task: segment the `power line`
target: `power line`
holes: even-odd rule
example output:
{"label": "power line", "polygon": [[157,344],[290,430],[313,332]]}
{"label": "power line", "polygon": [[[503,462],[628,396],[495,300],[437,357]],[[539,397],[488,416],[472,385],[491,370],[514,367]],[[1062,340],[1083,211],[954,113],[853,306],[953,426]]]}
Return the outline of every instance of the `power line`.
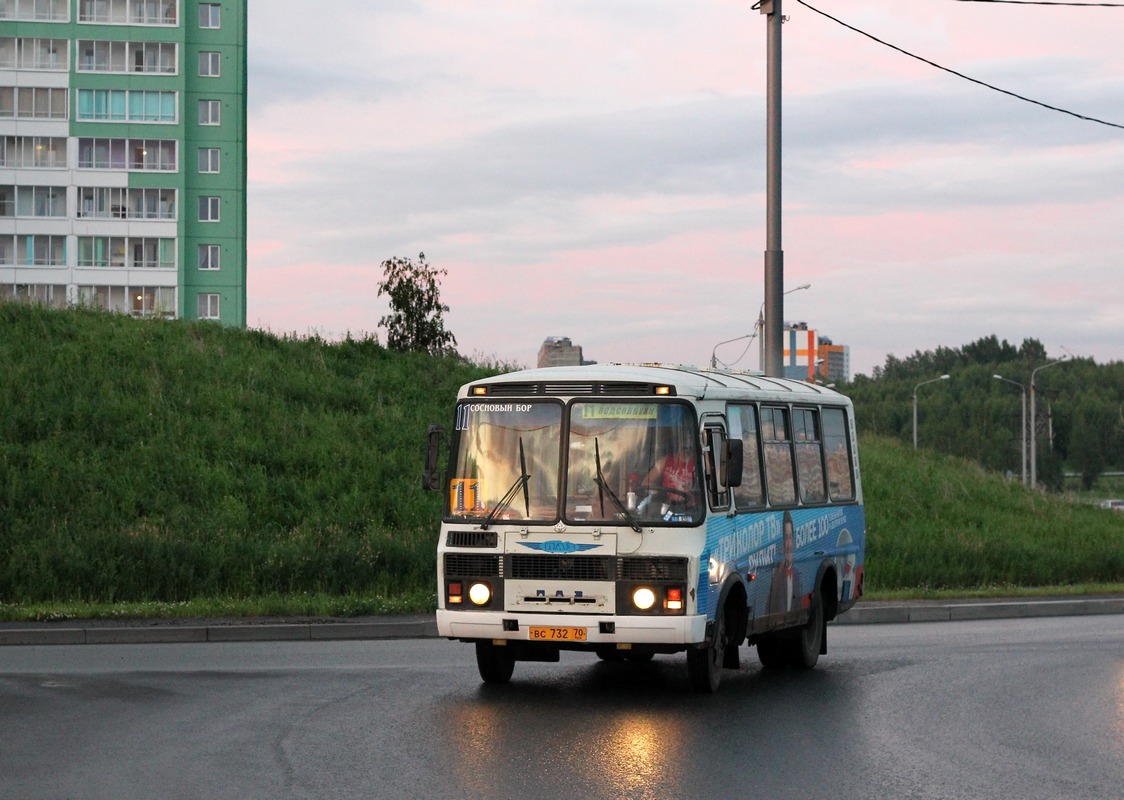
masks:
{"label": "power line", "polygon": [[799,4],[820,15],[848,29],[909,57],[968,81],[992,90],[1029,103],[1057,112],[1069,115],[1085,121],[1092,122],[1119,129],[1124,129],[1123,125],[1084,115],[1048,104],[998,87],[981,80],[969,76],[917,55],[876,37],[812,6],[803,0],[796,0]]}
{"label": "power line", "polygon": [[997,3],[1054,6],[1085,7],[1105,7],[1120,8],[1124,7],[1124,3],[1104,3],[1082,2],[1062,2],[1058,0],[957,0],[961,2]]}

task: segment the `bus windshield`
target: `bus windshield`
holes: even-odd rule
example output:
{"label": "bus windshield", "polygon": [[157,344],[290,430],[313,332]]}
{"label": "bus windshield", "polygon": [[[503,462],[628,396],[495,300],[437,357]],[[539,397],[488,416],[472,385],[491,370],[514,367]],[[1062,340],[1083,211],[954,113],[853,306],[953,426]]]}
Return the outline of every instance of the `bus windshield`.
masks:
{"label": "bus windshield", "polygon": [[687,405],[668,403],[577,402],[571,406],[569,424],[568,462],[565,498],[565,517],[572,521],[600,521],[633,523],[638,520],[659,520],[672,523],[696,523],[701,519],[703,506],[698,471],[698,445],[693,412]]}
{"label": "bus windshield", "polygon": [[556,402],[490,402],[462,403],[457,410],[456,439],[447,510],[451,518],[553,521],[557,519],[558,509],[562,406]]}

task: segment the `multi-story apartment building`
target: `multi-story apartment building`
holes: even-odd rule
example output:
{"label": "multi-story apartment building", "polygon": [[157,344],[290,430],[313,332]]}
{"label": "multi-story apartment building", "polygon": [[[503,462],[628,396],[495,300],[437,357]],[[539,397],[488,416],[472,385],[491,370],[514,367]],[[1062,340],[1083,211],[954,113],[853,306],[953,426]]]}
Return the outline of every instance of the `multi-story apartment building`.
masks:
{"label": "multi-story apartment building", "polygon": [[85,304],[134,315],[210,319],[244,327],[246,320],[246,0],[0,0],[0,298],[36,300],[54,306]]}

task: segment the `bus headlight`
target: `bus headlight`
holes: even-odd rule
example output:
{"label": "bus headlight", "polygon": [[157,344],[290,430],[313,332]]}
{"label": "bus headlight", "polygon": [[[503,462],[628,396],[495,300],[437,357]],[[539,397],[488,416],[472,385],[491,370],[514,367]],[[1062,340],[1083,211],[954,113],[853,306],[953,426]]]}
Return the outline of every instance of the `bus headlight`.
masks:
{"label": "bus headlight", "polygon": [[472,583],[469,589],[468,595],[471,602],[477,606],[486,606],[490,601],[492,596],[491,587],[487,584],[482,582]]}
{"label": "bus headlight", "polygon": [[635,590],[632,597],[634,605],[639,609],[643,611],[647,611],[653,607],[656,601],[656,595],[650,588],[644,587],[640,587]]}

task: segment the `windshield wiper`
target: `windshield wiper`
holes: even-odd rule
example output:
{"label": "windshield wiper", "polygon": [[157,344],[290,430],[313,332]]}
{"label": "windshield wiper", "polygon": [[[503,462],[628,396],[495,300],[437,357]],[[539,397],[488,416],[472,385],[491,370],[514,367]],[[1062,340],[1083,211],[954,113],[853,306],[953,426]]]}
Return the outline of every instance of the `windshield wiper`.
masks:
{"label": "windshield wiper", "polygon": [[599,450],[598,440],[595,436],[595,463],[596,471],[595,478],[599,491],[599,497],[601,508],[601,514],[604,518],[604,493],[608,494],[611,501],[622,513],[634,531],[641,533],[643,528],[611,488],[603,476]]}
{"label": "windshield wiper", "polygon": [[519,449],[521,474],[512,485],[481,524],[480,528],[486,530],[499,514],[510,505],[516,495],[517,491],[521,486],[525,504],[526,517],[530,518],[529,505],[529,496],[528,483],[530,477],[526,470],[525,456],[522,438],[519,437]]}

